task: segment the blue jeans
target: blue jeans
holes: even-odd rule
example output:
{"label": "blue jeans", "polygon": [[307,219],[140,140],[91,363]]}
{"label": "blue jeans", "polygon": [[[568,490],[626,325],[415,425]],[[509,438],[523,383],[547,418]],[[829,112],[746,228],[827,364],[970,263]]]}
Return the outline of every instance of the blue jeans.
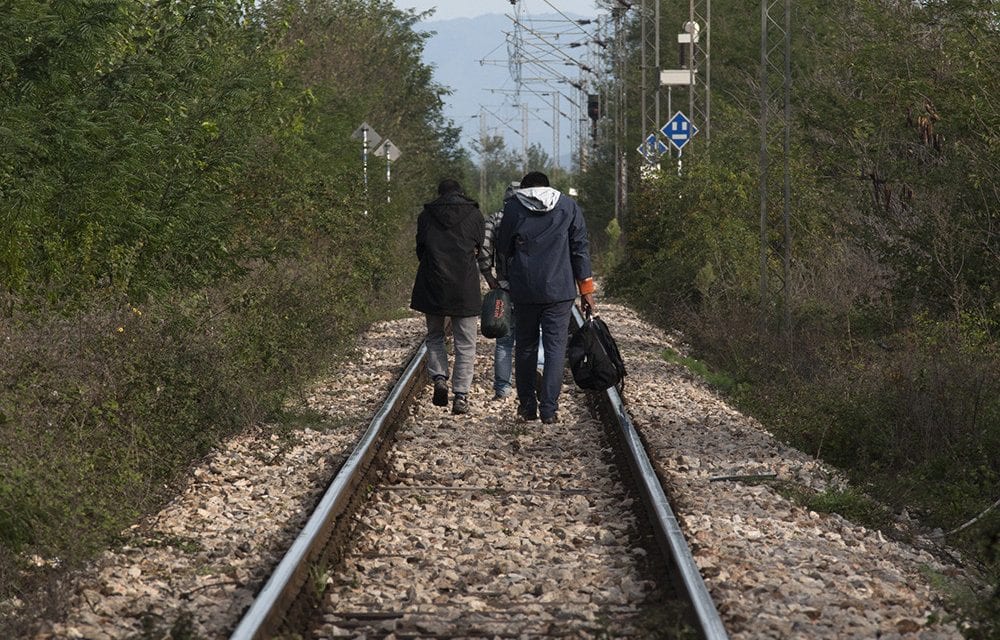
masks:
{"label": "blue jeans", "polygon": [[[507,396],[513,391],[512,376],[515,342],[516,322],[512,313],[510,331],[507,336],[496,340],[494,355],[494,390],[497,395]],[[537,368],[542,370],[544,363],[544,348],[541,339],[538,344]]]}
{"label": "blue jeans", "polygon": [[[554,415],[558,408],[558,399],[561,392],[566,349],[573,300],[546,304],[520,304],[513,307],[516,324],[515,362],[517,394],[521,410],[528,413],[535,411],[544,418]],[[536,389],[536,373],[539,356],[539,341],[544,347],[546,363],[543,370],[541,388]],[[541,342],[539,338],[539,329],[541,329]]]}
{"label": "blue jeans", "polygon": [[506,396],[512,392],[512,374],[515,339],[515,321],[512,314],[510,331],[506,336],[497,339],[494,352],[494,390],[496,394]]}

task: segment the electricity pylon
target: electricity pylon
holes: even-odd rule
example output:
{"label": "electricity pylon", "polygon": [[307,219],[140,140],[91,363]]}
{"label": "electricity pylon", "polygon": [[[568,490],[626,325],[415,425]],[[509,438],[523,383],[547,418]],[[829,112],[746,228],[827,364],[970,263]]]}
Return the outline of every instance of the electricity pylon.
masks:
{"label": "electricity pylon", "polygon": [[760,123],[760,291],[762,319],[766,319],[775,308],[781,309],[783,328],[790,328],[789,284],[791,267],[791,179],[789,166],[791,105],[791,0],[761,0]]}

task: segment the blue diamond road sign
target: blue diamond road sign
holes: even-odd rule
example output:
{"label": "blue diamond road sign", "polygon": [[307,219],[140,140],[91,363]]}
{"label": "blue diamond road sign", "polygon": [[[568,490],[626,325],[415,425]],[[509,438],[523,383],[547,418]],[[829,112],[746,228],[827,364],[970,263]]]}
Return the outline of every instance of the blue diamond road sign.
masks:
{"label": "blue diamond road sign", "polygon": [[671,144],[680,151],[699,130],[694,125],[682,112],[678,111],[660,130],[671,143]]}
{"label": "blue diamond road sign", "polygon": [[655,134],[650,134],[636,150],[651,164],[655,164],[660,156],[668,151],[668,147],[663,142],[659,140]]}

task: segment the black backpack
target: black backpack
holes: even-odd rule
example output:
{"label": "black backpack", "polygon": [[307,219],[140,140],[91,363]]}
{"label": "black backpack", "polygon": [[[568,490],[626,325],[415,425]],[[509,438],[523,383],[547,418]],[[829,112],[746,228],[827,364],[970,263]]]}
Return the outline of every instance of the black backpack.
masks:
{"label": "black backpack", "polygon": [[617,345],[606,324],[599,318],[588,314],[582,326],[573,333],[567,348],[567,357],[575,383],[583,389],[601,391],[622,384],[626,373],[625,366]]}

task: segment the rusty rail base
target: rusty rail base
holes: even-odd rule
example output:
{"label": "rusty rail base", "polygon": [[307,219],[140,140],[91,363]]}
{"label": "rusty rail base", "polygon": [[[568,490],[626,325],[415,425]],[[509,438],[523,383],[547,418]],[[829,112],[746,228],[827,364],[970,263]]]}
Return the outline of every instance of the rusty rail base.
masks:
{"label": "rusty rail base", "polygon": [[271,637],[280,630],[285,616],[309,578],[309,570],[323,555],[336,523],[347,508],[371,465],[386,441],[396,419],[422,377],[422,367],[428,351],[423,343],[413,356],[359,442],[331,483],[307,522],[253,602],[230,637],[231,640],[258,640]]}
{"label": "rusty rail base", "polygon": [[[694,616],[694,623],[705,640],[728,640],[728,635],[709,592],[702,578],[658,477],[646,451],[639,434],[633,424],[618,389],[613,387],[597,395],[604,414],[613,417],[612,429],[622,442],[635,485],[643,501],[661,551],[670,566],[675,586],[690,602]],[[583,326],[583,318],[578,309],[574,306],[573,317],[577,327]]]}

